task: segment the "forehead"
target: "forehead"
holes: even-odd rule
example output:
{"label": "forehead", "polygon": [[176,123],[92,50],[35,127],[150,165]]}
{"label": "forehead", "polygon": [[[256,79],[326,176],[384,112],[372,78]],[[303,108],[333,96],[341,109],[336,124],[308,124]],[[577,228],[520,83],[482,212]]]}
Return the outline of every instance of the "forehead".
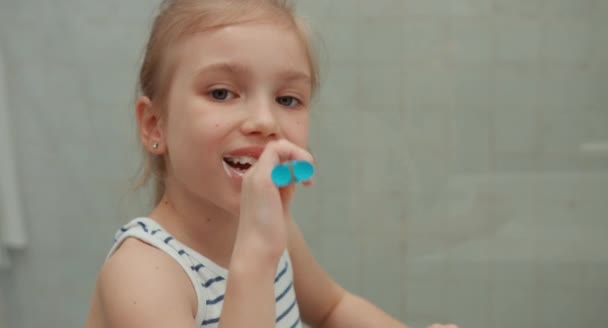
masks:
{"label": "forehead", "polygon": [[183,39],[172,52],[177,65],[176,69],[189,71],[199,69],[207,65],[215,64],[223,62],[236,63],[241,66],[248,67],[253,71],[270,70],[289,70],[298,69],[309,73],[311,69],[305,43],[294,28],[285,24],[270,22],[252,22],[225,26],[197,33]]}

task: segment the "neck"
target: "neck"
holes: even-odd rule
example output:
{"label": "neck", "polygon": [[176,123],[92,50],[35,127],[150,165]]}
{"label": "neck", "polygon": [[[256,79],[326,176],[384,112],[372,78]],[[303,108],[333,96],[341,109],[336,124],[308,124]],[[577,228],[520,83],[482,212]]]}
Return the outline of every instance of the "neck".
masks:
{"label": "neck", "polygon": [[238,217],[199,197],[183,190],[178,190],[168,187],[160,202],[149,216],[160,224],[172,235],[182,243],[208,258],[217,264],[227,269],[230,262],[238,225]]}

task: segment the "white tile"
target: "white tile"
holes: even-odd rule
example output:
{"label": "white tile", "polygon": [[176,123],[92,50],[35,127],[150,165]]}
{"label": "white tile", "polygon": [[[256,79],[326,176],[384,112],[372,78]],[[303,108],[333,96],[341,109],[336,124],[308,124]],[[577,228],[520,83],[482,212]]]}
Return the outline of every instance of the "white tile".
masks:
{"label": "white tile", "polygon": [[495,81],[500,78],[494,66],[486,63],[455,63],[449,72],[452,74],[453,91],[451,99],[454,103],[456,113],[460,108],[472,105],[485,106],[488,113],[492,104],[496,101],[495,97],[500,91]]}
{"label": "white tile", "polygon": [[319,95],[319,100],[322,105],[318,107],[336,107],[332,110],[342,110],[347,112],[353,108],[357,102],[357,93],[359,89],[358,84],[360,74],[357,66],[350,64],[335,64],[328,65],[326,72],[322,74],[321,87]]}
{"label": "white tile", "polygon": [[508,16],[515,17],[519,16],[530,17],[536,17],[540,16],[543,12],[543,6],[546,0],[493,0],[494,13],[503,16]]}
{"label": "white tile", "polygon": [[426,246],[420,246],[421,242],[415,244],[409,243],[407,248],[406,257],[403,265],[404,269],[403,275],[407,284],[409,284],[415,281],[419,283],[436,283],[439,278],[445,278],[444,273],[448,266],[447,255],[445,254],[436,253],[431,255],[424,255],[427,253],[427,249],[430,250],[435,247],[442,247],[439,241],[429,241]]}
{"label": "white tile", "polygon": [[[540,236],[536,246],[538,259],[549,265],[552,263],[576,263],[581,255],[580,247],[578,242],[572,240],[576,233],[575,229],[553,228],[545,232]],[[562,276],[562,278],[550,275],[550,270],[544,270],[542,276],[538,277],[549,285],[556,281],[562,281],[569,278]],[[581,284],[580,277],[583,274],[576,274],[570,277],[571,284]],[[573,269],[577,271],[580,269]]]}
{"label": "white tile", "polygon": [[328,193],[353,193],[358,184],[359,168],[357,162],[353,160],[344,160],[358,157],[359,153],[345,145],[340,145],[326,141],[324,146],[320,146],[313,149],[313,155],[316,159],[315,187],[319,192]]}
{"label": "white tile", "polygon": [[384,63],[390,63],[395,64],[400,63],[403,55],[403,19],[378,18],[359,21],[357,28],[358,40],[358,44],[357,51],[360,59],[365,62]]}
{"label": "white tile", "polygon": [[462,104],[454,107],[451,111],[451,119],[449,127],[450,141],[452,152],[451,156],[452,172],[457,173],[475,174],[488,172],[490,168],[490,137],[492,133],[490,129],[492,125],[490,120],[491,116],[491,109],[488,105],[472,104],[466,105]]}
{"label": "white tile", "polygon": [[537,63],[540,54],[541,34],[542,25],[538,19],[522,18],[505,18],[499,17],[495,23],[496,33],[496,58],[498,62],[532,62]]}
{"label": "white tile", "polygon": [[486,16],[492,12],[492,4],[490,1],[482,0],[451,0],[449,2],[451,9],[451,16]]}
{"label": "white tile", "polygon": [[358,17],[358,8],[357,3],[351,0],[319,0],[315,1],[298,1],[297,6],[298,12],[304,16],[308,16],[316,18],[354,18]]}
{"label": "white tile", "polygon": [[412,17],[406,19],[403,23],[404,40],[403,51],[403,58],[406,63],[415,62],[429,62],[441,60],[445,60],[447,53],[447,45],[448,31],[446,22],[435,18],[419,17]]}
{"label": "white tile", "polygon": [[578,259],[561,260],[563,259],[543,258],[541,257],[538,262],[539,286],[543,286],[543,288],[560,288],[564,287],[575,288],[583,288],[584,268]]}
{"label": "white tile", "polygon": [[488,280],[483,280],[462,279],[449,281],[445,288],[444,294],[446,307],[446,317],[444,323],[452,323],[456,324],[460,327],[488,327],[488,316],[490,309],[490,305],[488,293]]}
{"label": "white tile", "polygon": [[427,0],[423,1],[412,1],[406,2],[405,7],[405,11],[407,15],[424,16],[443,16],[451,14],[451,7],[447,5],[444,0]]}
{"label": "white tile", "polygon": [[[419,255],[428,255],[443,251],[449,241],[445,239],[446,229],[445,222],[449,209],[447,202],[439,195],[435,195],[433,191],[426,195],[423,194],[416,198],[408,201],[405,209],[406,235],[406,239],[408,243],[408,252]],[[436,237],[431,240],[427,239],[429,235]]]}
{"label": "white tile", "polygon": [[491,285],[491,298],[489,302],[489,314],[494,322],[495,327],[537,327],[536,320],[539,302],[544,301],[539,299],[538,289],[533,286],[507,282],[498,282]]}
{"label": "white tile", "polygon": [[539,296],[540,300],[538,308],[538,326],[543,327],[556,327],[560,328],[579,327],[582,320],[581,311],[582,306],[581,299],[582,290],[575,288],[557,287],[545,288],[539,290]]}
{"label": "white tile", "polygon": [[357,79],[358,83],[357,94],[355,98],[364,109],[372,113],[378,111],[378,107],[392,107],[394,111],[399,111],[402,106],[402,95],[401,91],[403,87],[403,80],[401,70],[399,65],[389,65],[385,64],[381,65],[375,64],[373,65],[368,65],[358,68],[357,73]]}
{"label": "white tile", "polygon": [[543,9],[543,14],[547,16],[553,17],[566,18],[589,18],[593,13],[595,9],[595,5],[598,1],[590,0],[546,0]]}
{"label": "white tile", "polygon": [[361,40],[359,33],[357,31],[359,25],[358,21],[337,19],[322,21],[314,26],[314,30],[319,33],[318,42],[320,45],[319,57],[323,60],[329,60],[330,64],[328,69],[332,71],[331,66],[338,64],[344,65],[344,62],[355,62],[360,59],[360,55],[358,51],[358,45]]}
{"label": "white tile", "polygon": [[474,175],[466,176],[452,176],[439,195],[439,202],[443,204],[447,208],[447,212],[439,218],[442,225],[442,230],[437,235],[447,243],[448,247],[452,247],[462,241],[481,239],[494,231],[496,225],[500,223],[494,216],[496,216],[494,209],[500,200],[491,186],[487,186],[487,176],[478,177]]}
{"label": "white tile", "polygon": [[404,130],[406,134],[406,142],[409,150],[412,154],[413,159],[420,160],[427,158],[437,161],[441,161],[447,159],[449,155],[446,154],[449,146],[448,142],[449,138],[448,129],[450,116],[449,107],[439,104],[437,105],[414,105],[408,106],[405,115],[405,123]]}
{"label": "white tile", "polygon": [[[362,279],[365,283],[362,287],[363,295],[385,311],[394,316],[400,315],[402,307],[402,286],[404,282],[401,279],[401,260],[402,252],[400,240],[400,229],[396,227],[393,229],[383,229],[384,233],[367,232],[363,246],[361,274]],[[380,213],[377,217],[380,219],[384,216]]]}
{"label": "white tile", "polygon": [[444,274],[448,280],[465,281],[475,281],[487,284],[489,280],[490,256],[488,248],[488,241],[483,239],[476,239],[472,240],[467,240],[459,242],[451,246],[447,250],[447,263]]}
{"label": "white tile", "polygon": [[538,226],[535,210],[535,184],[534,180],[528,178],[523,174],[524,177],[519,177],[518,174],[507,174],[495,183],[496,197],[499,201],[495,202],[493,221],[499,224],[495,233],[496,237],[533,239],[537,236]]}
{"label": "white tile", "polygon": [[[593,76],[597,72],[606,72],[593,66],[553,65],[548,65],[540,70],[538,80],[543,82],[539,84],[539,90],[538,99],[540,104],[548,110],[552,110],[556,107],[566,107],[576,111],[596,105],[599,95],[605,94],[605,92],[598,83],[603,78]],[[549,117],[553,114],[549,112],[544,116]]]}
{"label": "white tile", "polygon": [[374,112],[366,112],[362,117],[359,130],[358,142],[359,160],[355,161],[358,167],[360,188],[362,192],[385,191],[397,191],[402,190],[406,187],[406,183],[413,173],[411,169],[407,152],[403,143],[404,137],[403,133],[402,114],[389,108],[379,108]]}
{"label": "white tile", "polygon": [[494,264],[490,266],[490,280],[493,287],[496,284],[500,284],[517,286],[521,286],[530,289],[534,289],[538,282],[539,277],[536,262],[523,258],[519,259],[506,259],[496,260]]}
{"label": "white tile", "polygon": [[325,271],[334,279],[348,290],[355,293],[361,293],[361,288],[363,281],[361,278],[361,241],[348,232],[320,232],[321,236],[318,249],[323,251],[317,255],[317,259]]}
{"label": "white tile", "polygon": [[494,85],[496,101],[498,104],[517,105],[534,105],[538,103],[538,95],[541,83],[541,75],[537,65],[527,63],[519,65],[501,65],[496,68]]}
{"label": "white tile", "polygon": [[578,158],[577,165],[577,170],[590,171],[605,171],[608,166],[608,156],[587,156],[583,155]]}
{"label": "white tile", "polygon": [[[496,112],[494,116],[495,138],[496,152],[507,152],[531,154],[539,150],[540,142],[539,134],[538,130],[539,126],[539,109],[534,103],[517,105],[500,103],[496,105]],[[528,168],[533,170],[533,167]]]}
{"label": "white tile", "polygon": [[291,214],[301,229],[308,243],[317,242],[318,238],[318,232],[320,228],[320,221],[322,220],[320,206],[318,206],[320,202],[320,191],[313,187],[306,188],[298,188],[297,190],[291,206]]}
{"label": "white tile", "polygon": [[318,141],[323,142],[317,146],[322,147],[329,146],[324,149],[320,148],[312,151],[334,151],[335,148],[345,151],[349,151],[356,148],[356,144],[352,142],[353,136],[357,135],[359,125],[358,116],[360,116],[361,108],[348,105],[326,105],[324,104],[315,109],[317,112],[319,123],[317,127],[317,131],[323,139]]}
{"label": "white tile", "polygon": [[593,50],[592,56],[592,60],[599,63],[602,67],[606,65],[601,65],[605,58],[608,58],[608,24],[605,23],[605,18],[608,11],[608,3],[604,1],[597,1],[596,4],[599,7],[603,6],[602,8],[598,8],[595,13],[595,17],[591,19],[593,23],[594,22],[591,40],[593,44],[592,46]]}
{"label": "white tile", "polygon": [[365,0],[355,0],[358,4],[359,8],[359,16],[363,18],[383,18],[396,16],[399,17],[404,15],[406,4],[403,0],[377,0],[373,1]]}
{"label": "white tile", "polygon": [[449,320],[445,298],[445,292],[444,285],[438,281],[430,283],[426,282],[422,282],[411,279],[407,283],[404,291],[406,299],[405,311],[406,323],[413,325],[415,322],[418,327],[425,327],[437,322],[448,322]]}
{"label": "white tile", "polygon": [[[576,193],[574,198],[577,208],[578,224],[583,228],[587,230],[587,237],[598,237],[608,231],[608,220],[605,219],[608,212],[608,203],[605,196],[608,195],[608,173],[590,173],[579,178],[573,188]],[[596,243],[591,242],[600,238],[583,238],[582,244],[587,244],[591,247],[597,247]],[[601,244],[608,242],[604,240]],[[594,236],[590,236],[592,232]]]}
{"label": "white tile", "polygon": [[580,300],[580,317],[579,326],[591,327],[596,326],[601,326],[605,324],[606,316],[605,317],[606,309],[606,304],[608,304],[608,289],[604,284],[604,286],[592,288],[582,290]]}
{"label": "white tile", "polygon": [[319,208],[318,228],[323,231],[329,234],[332,233],[357,233],[361,232],[360,221],[364,219],[370,219],[359,216],[354,210],[353,197],[351,192],[346,191],[340,194],[335,193],[332,197],[325,197],[319,201],[317,205]]}
{"label": "white tile", "polygon": [[397,191],[377,191],[369,192],[361,191],[355,200],[353,206],[354,216],[360,217],[360,229],[365,232],[368,237],[377,240],[379,236],[386,235],[392,245],[405,237],[403,229],[404,223],[403,216],[406,200],[403,194]]}
{"label": "white tile", "polygon": [[589,142],[588,132],[585,128],[581,114],[581,110],[577,108],[566,106],[547,106],[542,109],[542,113],[541,148],[544,153],[553,154],[561,154],[566,155],[563,160],[569,160],[576,159],[579,155],[580,146],[584,143]]}
{"label": "white tile", "polygon": [[[552,229],[554,233],[559,229],[565,229],[574,227],[577,223],[576,216],[576,207],[578,180],[575,174],[568,175],[564,174],[547,174],[540,177],[534,190],[535,196],[535,203],[534,212],[538,219],[540,226],[544,226],[546,230]],[[560,235],[555,235],[553,239],[561,240],[568,237]],[[539,233],[539,237],[550,237],[550,234]]]}
{"label": "white tile", "polygon": [[450,21],[449,28],[449,37],[448,42],[449,50],[449,59],[456,62],[464,62],[487,63],[491,62],[494,57],[494,44],[493,23],[490,19],[482,18],[455,18]]}
{"label": "white tile", "polygon": [[424,1],[412,1],[406,2],[405,8],[408,15],[423,16],[463,16],[467,17],[472,16],[478,16],[487,15],[491,10],[491,3],[483,0],[451,0],[447,1],[437,0],[426,0]]}
{"label": "white tile", "polygon": [[593,23],[588,20],[568,20],[561,19],[557,20],[549,20],[543,25],[542,38],[541,59],[551,62],[564,63],[573,65],[578,64],[587,63],[591,56]]}
{"label": "white tile", "polygon": [[496,171],[503,173],[516,173],[537,172],[542,166],[541,154],[537,150],[525,152],[503,151],[496,150],[491,156],[493,156],[492,163],[494,163]]}
{"label": "white tile", "polygon": [[[534,238],[512,238],[502,237],[500,238],[494,238],[489,240],[490,256],[494,258],[497,264],[502,263],[509,265],[517,263],[522,263],[524,267],[529,267],[525,271],[534,269],[531,266],[538,257],[537,242]],[[534,281],[534,277],[529,277],[530,281]],[[499,274],[499,269],[493,273],[495,274]]]}
{"label": "white tile", "polygon": [[444,63],[439,62],[437,63],[431,63],[408,65],[404,68],[403,85],[402,93],[405,106],[408,111],[415,110],[421,105],[441,105],[445,111],[451,102],[451,98],[454,91],[454,75],[450,68]]}
{"label": "white tile", "polygon": [[586,131],[585,138],[590,142],[608,142],[608,129],[606,128],[608,125],[608,111],[603,103],[598,103],[598,105],[589,107],[579,110],[579,114],[581,117],[581,125],[579,128]]}

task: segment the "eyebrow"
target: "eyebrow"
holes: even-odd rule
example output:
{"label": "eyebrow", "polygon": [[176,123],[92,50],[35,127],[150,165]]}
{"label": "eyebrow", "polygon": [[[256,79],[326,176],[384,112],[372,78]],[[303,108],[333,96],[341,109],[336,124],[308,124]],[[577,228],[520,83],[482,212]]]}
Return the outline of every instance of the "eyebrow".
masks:
{"label": "eyebrow", "polygon": [[233,74],[250,74],[251,72],[246,67],[239,65],[226,62],[219,62],[221,63],[216,63],[204,66],[197,72],[197,76],[206,73],[217,71],[221,72],[225,72]]}
{"label": "eyebrow", "polygon": [[[198,77],[204,74],[212,72],[223,72],[231,74],[239,75],[240,74],[248,76],[252,75],[251,70],[244,66],[238,64],[226,62],[221,62],[212,64],[203,67],[197,71],[196,76]],[[302,81],[308,83],[312,83],[312,80],[309,74],[303,72],[298,70],[285,70],[279,74],[279,79],[291,82],[294,81]]]}

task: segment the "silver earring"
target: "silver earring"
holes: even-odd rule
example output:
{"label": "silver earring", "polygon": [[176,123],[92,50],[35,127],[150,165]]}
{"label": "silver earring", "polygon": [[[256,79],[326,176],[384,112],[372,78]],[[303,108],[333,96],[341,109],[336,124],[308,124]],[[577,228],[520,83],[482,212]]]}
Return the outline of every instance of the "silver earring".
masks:
{"label": "silver earring", "polygon": [[152,146],[153,149],[158,149],[159,145],[158,143],[154,143]]}

